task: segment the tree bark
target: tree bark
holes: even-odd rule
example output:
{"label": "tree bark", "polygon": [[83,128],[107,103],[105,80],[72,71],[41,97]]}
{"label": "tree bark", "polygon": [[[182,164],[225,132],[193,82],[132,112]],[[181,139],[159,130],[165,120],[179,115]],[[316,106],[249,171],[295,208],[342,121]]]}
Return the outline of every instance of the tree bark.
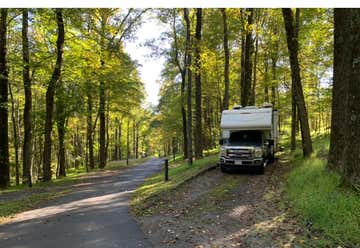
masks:
{"label": "tree bark", "polygon": [[276,77],[276,69],[277,59],[274,57],[272,57],[272,82],[271,86],[272,98],[271,102],[274,108],[275,108],[276,98],[277,85],[273,84],[275,83],[277,78]]}
{"label": "tree bark", "polygon": [[[100,79],[99,92],[99,119],[100,123],[99,136],[99,157],[100,161],[99,168],[105,168],[107,159],[106,156],[106,112],[105,114],[106,108],[106,101],[105,84],[104,79]],[[105,50],[105,32],[106,20],[107,18],[105,13],[103,17],[102,15],[101,24],[101,39],[100,43],[101,51],[100,58],[101,70],[102,72],[105,65],[105,60],[104,56]]]}
{"label": "tree bark", "polygon": [[15,102],[12,91],[11,85],[9,82],[9,89],[11,104],[11,115],[13,130],[13,139],[15,155],[15,167],[16,181],[16,185],[19,185],[19,138],[18,119],[18,114],[16,113],[18,110],[18,106],[15,106]]}
{"label": "tree bark", "polygon": [[[183,68],[180,63],[179,58],[179,51],[177,35],[176,24],[176,9],[174,9],[173,16],[173,31],[174,41],[175,57],[174,59],[177,66],[181,75],[181,90],[180,94],[181,102],[182,127],[183,139],[183,153],[184,159],[187,158],[187,149],[188,145],[187,138],[187,126],[185,104],[185,97],[186,77],[186,68]],[[184,65],[186,65],[186,56],[184,56]]]}
{"label": "tree bark", "polygon": [[90,93],[88,93],[87,98],[87,138],[89,162],[89,167],[90,169],[94,169],[95,168],[94,153],[94,148],[93,133],[92,114],[93,105],[92,101],[92,97]]}
{"label": "tree bark", "polygon": [[267,59],[265,59],[264,64],[264,102],[269,103],[269,88],[268,84],[269,80],[268,69],[268,63]]}
{"label": "tree bark", "polygon": [[62,88],[56,102],[56,120],[58,135],[58,155],[59,173],[59,177],[65,177],[66,175],[65,160],[65,147],[64,143],[65,133],[65,122],[66,116],[65,108],[66,108],[63,98],[62,100],[63,95]]}
{"label": "tree bark", "polygon": [[[244,65],[244,79],[242,87],[241,104],[242,106],[246,106],[249,104],[249,100],[251,92],[252,72],[252,63],[251,58],[253,51],[253,42],[252,31],[250,30],[246,30],[245,44]],[[251,8],[247,11],[249,11],[247,22],[248,27],[252,25],[253,21],[253,16],[254,10],[255,9]]]}
{"label": "tree bark", "polygon": [[190,22],[188,9],[184,8],[184,17],[186,25],[186,59],[186,66],[187,92],[187,139],[188,145],[187,149],[188,153],[187,160],[188,158],[188,163],[191,165],[193,161],[192,138],[192,71],[190,65],[191,67],[192,56],[191,45],[190,26]]}
{"label": "tree bark", "polygon": [[243,91],[245,83],[245,25],[245,20],[243,12],[243,9],[240,9],[240,20],[242,24],[241,43],[241,49],[240,74],[240,92],[239,96],[240,102],[241,103],[243,95]]}
{"label": "tree bark", "polygon": [[228,38],[228,34],[227,17],[226,10],[227,9],[223,8],[221,10],[223,22],[223,36],[224,56],[224,96],[223,101],[222,110],[225,110],[229,108],[229,86],[230,82],[229,77],[229,55]]}
{"label": "tree bark", "polygon": [[130,154],[129,141],[130,143],[129,139],[130,131],[129,122],[130,122],[128,118],[127,121],[127,132],[126,147],[126,163],[128,166],[129,162],[129,154],[130,156],[129,152]]}
{"label": "tree bark", "polygon": [[202,99],[201,76],[201,47],[202,17],[202,9],[197,7],[196,14],[196,28],[195,37],[196,41],[195,52],[195,59],[194,63],[195,67],[195,127],[196,129],[194,146],[195,144],[195,158],[198,159],[202,158],[203,154],[202,135]]}
{"label": "tree bark", "polygon": [[[100,162],[99,167],[101,168],[105,168],[106,164],[106,123],[105,104],[106,106],[105,93],[105,84],[103,80],[101,80],[100,84],[99,101],[99,105],[100,111],[99,118],[100,124],[99,137],[100,149],[99,147]],[[103,67],[104,63],[105,62],[101,61]]]}
{"label": "tree bark", "polygon": [[65,122],[62,117],[58,120],[57,127],[58,131],[59,147],[59,156],[58,154],[59,162],[59,177],[64,177],[66,176],[65,155],[64,136],[65,138]]}
{"label": "tree bark", "polygon": [[50,82],[49,82],[46,94],[46,115],[45,124],[44,141],[43,164],[43,181],[50,181],[52,177],[51,162],[51,146],[52,142],[51,139],[53,119],[54,100],[55,90],[59,81],[61,77],[61,70],[63,59],[63,49],[65,34],[64,29],[64,25],[62,13],[62,9],[56,9],[55,11],[56,15],[57,29],[58,34],[56,46],[57,56],[55,67]]}
{"label": "tree bark", "polygon": [[30,72],[29,48],[28,33],[28,9],[22,9],[22,41],[23,63],[23,78],[25,98],[24,115],[23,113],[24,123],[24,132],[23,155],[23,175],[22,180],[23,184],[28,184],[31,188],[32,184],[32,94]]}
{"label": "tree bark", "polygon": [[0,24],[0,187],[4,188],[10,185],[10,179],[9,156],[9,151],[8,128],[8,79],[7,54],[7,21],[8,9],[1,9]]}
{"label": "tree bark", "polygon": [[258,49],[258,37],[256,34],[255,43],[255,52],[254,56],[253,71],[253,81],[251,89],[251,96],[249,100],[249,105],[255,105],[256,97],[256,93],[257,75],[257,67]]}
{"label": "tree bark", "polygon": [[122,160],[122,145],[121,141],[122,133],[122,119],[119,124],[118,140],[118,148],[119,156],[119,160]]}
{"label": "tree bark", "polygon": [[294,151],[296,148],[296,142],[297,126],[298,120],[297,116],[297,112],[295,96],[295,89],[294,85],[292,85],[291,90],[291,102],[292,106],[291,111],[292,111],[291,124],[291,138],[290,136],[291,142],[291,151]]}
{"label": "tree bark", "polygon": [[360,188],[360,159],[359,155],[360,145],[360,73],[360,50],[359,46],[360,40],[359,34],[360,30],[360,9],[334,9],[334,71],[332,112],[330,150],[328,162],[328,167],[341,173],[345,182],[349,183],[359,190]]}
{"label": "tree bark", "polygon": [[300,74],[300,68],[298,58],[298,53],[299,47],[298,43],[299,21],[299,9],[296,10],[296,22],[294,23],[293,13],[291,9],[287,8],[282,9],[285,26],[287,39],[287,43],[290,60],[292,80],[295,92],[295,99],[299,117],[300,121],[301,129],[302,142],[303,154],[305,157],[309,157],[313,150],[308,119],[308,115],[305,103],[303,92],[301,79]]}

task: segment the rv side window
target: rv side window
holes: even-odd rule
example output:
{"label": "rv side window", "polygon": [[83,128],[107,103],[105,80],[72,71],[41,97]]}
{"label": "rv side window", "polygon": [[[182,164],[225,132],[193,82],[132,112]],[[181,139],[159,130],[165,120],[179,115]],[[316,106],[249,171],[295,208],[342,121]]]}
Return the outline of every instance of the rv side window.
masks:
{"label": "rv side window", "polygon": [[260,131],[233,131],[235,132],[231,132],[230,136],[227,142],[228,145],[239,146],[261,146],[262,144],[262,132]]}

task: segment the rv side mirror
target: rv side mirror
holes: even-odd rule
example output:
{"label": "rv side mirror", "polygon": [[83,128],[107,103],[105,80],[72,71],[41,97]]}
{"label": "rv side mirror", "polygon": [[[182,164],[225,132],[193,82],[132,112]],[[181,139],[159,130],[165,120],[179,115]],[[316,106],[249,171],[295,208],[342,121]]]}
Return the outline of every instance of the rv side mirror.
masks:
{"label": "rv side mirror", "polygon": [[224,139],[220,138],[222,139],[219,139],[219,144],[222,145],[224,144]]}

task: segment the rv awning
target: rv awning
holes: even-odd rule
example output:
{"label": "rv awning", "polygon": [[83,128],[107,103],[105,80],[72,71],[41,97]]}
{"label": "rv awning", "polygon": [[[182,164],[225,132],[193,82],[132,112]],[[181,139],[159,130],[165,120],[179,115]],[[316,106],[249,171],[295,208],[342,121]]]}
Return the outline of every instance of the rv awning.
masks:
{"label": "rv awning", "polygon": [[229,110],[223,111],[221,121],[221,129],[240,130],[271,130],[272,126],[272,108],[243,108],[241,109],[233,110]]}

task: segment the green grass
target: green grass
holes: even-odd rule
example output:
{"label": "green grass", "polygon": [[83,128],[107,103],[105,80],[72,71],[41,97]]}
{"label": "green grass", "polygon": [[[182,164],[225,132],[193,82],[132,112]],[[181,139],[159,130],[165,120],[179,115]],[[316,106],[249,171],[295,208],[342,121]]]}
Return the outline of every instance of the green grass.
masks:
{"label": "green grass", "polygon": [[218,155],[213,155],[199,160],[194,161],[193,165],[189,166],[186,161],[178,161],[170,163],[169,170],[169,181],[167,182],[164,181],[164,173],[162,172],[155,175],[145,180],[145,182],[138,188],[136,190],[133,195],[130,203],[133,211],[136,215],[143,215],[146,211],[150,204],[151,205],[153,201],[156,201],[155,197],[164,192],[167,192],[177,187],[183,183],[187,180],[197,175],[200,171],[216,164],[218,160]]}
{"label": "green grass", "polygon": [[[87,173],[85,168],[81,167],[77,169],[71,169],[67,171],[67,176],[62,178],[56,179],[52,181],[48,182],[41,182],[34,184],[32,188],[29,188],[25,185],[12,186],[7,189],[0,191],[0,194],[19,191],[19,199],[6,202],[0,204],[0,223],[6,221],[8,217],[13,216],[13,215],[33,208],[47,201],[63,195],[71,191],[69,190],[63,190],[51,192],[30,193],[29,191],[35,190],[41,188],[47,188],[57,186],[63,186],[69,184],[75,183],[81,180],[81,176],[83,176]],[[91,171],[110,170],[117,170],[127,168],[127,167],[139,165],[150,158],[143,158],[141,159],[133,160],[129,160],[129,165],[126,165],[126,161],[114,161],[108,163],[105,169],[96,169]]]}
{"label": "green grass", "polygon": [[[58,178],[52,180],[48,182],[38,182],[34,184],[32,188],[39,188],[55,186],[60,186],[74,183],[80,179],[80,178],[88,173],[85,167],[82,166],[78,168],[71,168],[67,170],[66,177]],[[129,167],[138,165],[147,161],[149,157],[145,158],[142,158],[134,160],[133,159],[129,160],[129,165],[126,165],[126,161],[122,160],[123,161],[112,161],[108,162],[106,168],[102,169],[97,168],[89,171],[89,172],[93,172],[105,170],[115,170],[124,169]],[[32,190],[26,185],[18,185],[11,186],[5,189],[0,189],[0,195],[4,193],[14,192],[24,190]]]}
{"label": "green grass", "polygon": [[360,195],[350,189],[340,187],[341,181],[341,177],[336,173],[329,171],[326,167],[326,161],[329,144],[329,136],[322,136],[314,139],[314,153],[312,157],[307,159],[302,158],[302,151],[296,150],[292,155],[292,163],[294,168],[289,174],[286,191],[292,203],[294,211],[302,216],[306,222],[312,223],[312,228],[317,234],[317,240],[312,240],[318,247],[334,247],[334,244],[346,247],[360,247]]}
{"label": "green grass", "polygon": [[11,201],[0,204],[0,224],[4,222],[10,217],[18,213],[23,212],[27,210],[33,209],[35,207],[49,200],[51,200],[61,196],[69,192],[71,190],[62,190],[64,191],[56,192],[50,192],[34,194],[27,196],[23,197],[22,199],[18,200]]}

